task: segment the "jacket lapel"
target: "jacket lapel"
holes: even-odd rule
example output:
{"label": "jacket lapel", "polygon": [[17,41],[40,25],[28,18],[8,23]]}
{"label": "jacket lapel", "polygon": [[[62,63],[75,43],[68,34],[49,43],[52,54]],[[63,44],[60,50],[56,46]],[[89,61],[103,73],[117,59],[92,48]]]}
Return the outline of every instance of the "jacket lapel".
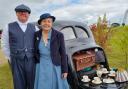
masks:
{"label": "jacket lapel", "polygon": [[55,48],[54,41],[55,43],[57,39],[56,38],[57,35],[54,29],[52,29],[51,38],[50,45],[51,55],[54,51],[54,46]]}
{"label": "jacket lapel", "polygon": [[51,45],[54,41],[55,39],[56,41],[56,33],[54,29],[52,29],[51,38],[51,42],[50,43]]}

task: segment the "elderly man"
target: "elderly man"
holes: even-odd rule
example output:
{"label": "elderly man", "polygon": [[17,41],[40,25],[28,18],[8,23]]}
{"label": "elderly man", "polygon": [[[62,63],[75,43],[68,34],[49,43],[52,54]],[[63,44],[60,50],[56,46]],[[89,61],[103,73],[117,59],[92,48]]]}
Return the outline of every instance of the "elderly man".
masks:
{"label": "elderly man", "polygon": [[14,84],[14,89],[33,89],[34,87],[35,69],[34,49],[34,34],[36,30],[35,26],[32,24],[28,23],[28,19],[30,15],[31,11],[29,7],[25,5],[21,4],[23,5],[20,5],[15,8],[17,19],[17,21],[13,22],[8,24],[6,29],[3,30],[2,37],[2,47],[3,51],[8,59],[11,65],[12,72]]}

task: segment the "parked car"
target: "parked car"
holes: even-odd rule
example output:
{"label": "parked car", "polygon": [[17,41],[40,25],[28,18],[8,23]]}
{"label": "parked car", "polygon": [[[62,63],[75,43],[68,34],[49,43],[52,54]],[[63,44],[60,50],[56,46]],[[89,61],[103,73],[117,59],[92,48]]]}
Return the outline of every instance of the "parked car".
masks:
{"label": "parked car", "polygon": [[117,27],[121,25],[118,23],[113,23],[112,22],[111,27]]}
{"label": "parked car", "polygon": [[87,25],[80,22],[70,21],[56,21],[54,24],[54,28],[59,31],[63,33],[64,35],[65,42],[66,48],[66,52],[68,59],[69,73],[68,78],[68,82],[70,86],[71,89],[86,89],[87,87],[83,85],[82,84],[81,79],[83,75],[88,75],[90,78],[96,74],[96,69],[97,65],[101,65],[109,70],[109,66],[108,63],[104,50],[98,45],[96,43],[94,39],[93,35],[91,31]]}

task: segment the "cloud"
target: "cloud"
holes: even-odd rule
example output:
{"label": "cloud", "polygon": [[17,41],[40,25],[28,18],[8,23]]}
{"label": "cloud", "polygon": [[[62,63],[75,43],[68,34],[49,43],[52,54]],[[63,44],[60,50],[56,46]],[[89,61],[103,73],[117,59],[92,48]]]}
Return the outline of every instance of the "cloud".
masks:
{"label": "cloud", "polygon": [[[126,0],[112,0],[114,1],[106,0],[92,0],[90,1],[82,0],[79,4],[71,5],[70,6],[57,9],[52,12],[54,14],[60,19],[64,19],[68,17],[69,18],[68,16],[70,16],[70,19],[73,19],[75,16],[75,20],[79,20],[80,18],[84,21],[86,21],[92,23],[96,21],[99,16],[104,16],[102,15],[106,13],[109,20],[113,21],[112,19],[114,18],[119,19],[116,17],[121,16],[118,18],[123,18],[124,13],[127,8],[128,10],[127,5],[128,7],[128,1]],[[61,15],[58,13],[62,13]],[[63,14],[64,13],[66,14]]]}
{"label": "cloud", "polygon": [[17,5],[22,4],[28,5],[31,9],[32,11],[32,13],[30,17],[30,21],[36,21],[42,13],[47,12],[49,12],[53,9],[55,9],[61,6],[66,6],[64,5],[68,4],[68,0],[60,0],[62,1],[58,0],[26,0],[28,1],[24,0],[9,0],[11,1],[5,0],[0,0],[0,12],[2,12],[0,15],[0,28],[2,28],[7,24],[10,22],[15,21],[16,19],[15,13],[14,9]]}
{"label": "cloud", "polygon": [[30,21],[37,21],[42,13],[49,12],[56,16],[58,20],[64,19],[65,20],[73,20],[85,22],[90,23],[94,23],[96,22],[98,17],[103,15],[105,12],[107,15],[108,20],[111,22],[111,23],[116,21],[117,22],[121,22],[121,21],[123,18],[125,12],[128,7],[128,0],[93,0],[9,0],[11,1],[5,0],[0,0],[0,12],[2,12],[0,15],[0,28],[3,28],[5,24],[6,24],[12,21],[16,20],[15,12],[14,9],[17,5],[22,4],[22,3],[27,5],[31,8],[32,12],[31,16],[30,17]]}

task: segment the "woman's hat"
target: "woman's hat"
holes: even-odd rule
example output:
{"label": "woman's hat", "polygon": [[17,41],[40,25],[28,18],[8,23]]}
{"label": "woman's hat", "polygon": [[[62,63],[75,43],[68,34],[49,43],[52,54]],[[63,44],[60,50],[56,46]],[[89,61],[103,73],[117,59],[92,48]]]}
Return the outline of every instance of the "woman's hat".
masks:
{"label": "woman's hat", "polygon": [[52,18],[53,19],[53,23],[54,22],[56,18],[49,13],[45,13],[41,15],[39,21],[38,19],[38,24],[40,24],[42,20],[46,19],[47,18]]}
{"label": "woman's hat", "polygon": [[15,8],[16,13],[17,12],[28,12],[30,14],[31,13],[31,9],[27,6],[23,4],[19,5]]}

